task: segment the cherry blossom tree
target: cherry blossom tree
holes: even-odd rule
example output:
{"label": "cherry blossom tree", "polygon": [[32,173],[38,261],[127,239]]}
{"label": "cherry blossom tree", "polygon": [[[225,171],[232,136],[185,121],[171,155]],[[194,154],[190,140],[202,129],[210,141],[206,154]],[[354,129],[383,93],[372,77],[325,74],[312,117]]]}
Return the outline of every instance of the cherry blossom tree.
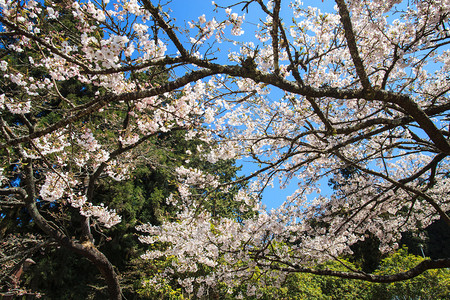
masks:
{"label": "cherry blossom tree", "polygon": [[[171,266],[152,282],[175,273],[187,273],[179,282],[188,292],[202,296],[221,281],[233,288],[240,279],[264,275],[281,283],[286,273],[299,272],[335,276],[378,282],[392,282],[412,278],[429,269],[450,267],[450,259],[424,260],[408,271],[389,275],[368,274],[350,267],[344,272],[317,268],[316,264],[350,253],[350,246],[370,234],[379,238],[382,252],[394,249],[402,231],[417,230],[440,218],[449,225],[449,97],[450,42],[449,23],[450,4],[449,0],[397,1],[336,0],[332,13],[304,5],[301,1],[245,0],[232,4],[211,3],[217,17],[209,19],[199,11],[199,17],[182,28],[171,17],[169,8],[152,0],[64,2],[42,8],[38,2],[2,0],[0,21],[3,26],[2,34],[18,38],[9,51],[38,50],[41,59],[28,61],[32,67],[47,70],[49,77],[35,78],[2,60],[3,81],[15,87],[15,92],[4,87],[0,100],[2,112],[1,129],[2,179],[5,183],[13,163],[24,173],[22,187],[2,187],[0,194],[13,205],[25,205],[40,228],[59,243],[90,259],[101,271],[108,283],[111,298],[120,299],[120,287],[112,265],[96,248],[90,232],[91,223],[111,227],[120,222],[120,216],[106,207],[94,203],[93,190],[101,175],[123,180],[131,173],[136,160],[142,159],[148,140],[160,133],[187,129],[186,139],[198,138],[210,145],[209,150],[199,147],[206,162],[245,158],[257,163],[259,169],[241,180],[253,180],[249,187],[240,191],[234,199],[257,213],[245,220],[213,216],[204,209],[210,195],[204,189],[226,191],[233,182],[221,184],[214,175],[182,166],[178,170],[178,191],[166,200],[182,209],[176,221],[157,226],[140,226],[144,243],[165,245],[164,249],[149,251],[143,258],[176,257]],[[73,240],[39,211],[37,201],[57,202],[77,210],[84,219],[82,236]],[[278,180],[283,188],[292,182],[298,187],[278,209],[267,212],[260,202],[260,192]],[[99,92],[86,102],[78,103],[62,96],[58,83],[72,79],[96,86]],[[57,22],[61,14],[70,14],[77,22],[77,33],[66,30],[43,30],[45,22]],[[167,82],[136,82],[132,74],[144,73],[157,78],[162,66],[172,74]],[[49,96],[60,101],[53,118],[44,120],[37,117],[41,109],[49,106]],[[331,179],[338,188],[332,192],[322,191],[320,185]],[[254,14],[261,20],[257,27],[245,26],[246,18]],[[353,169],[350,178],[342,176],[342,169]],[[249,285],[247,295],[257,294],[256,287]],[[94,118],[104,118],[103,127],[94,122]],[[211,271],[201,272],[207,266]]]}

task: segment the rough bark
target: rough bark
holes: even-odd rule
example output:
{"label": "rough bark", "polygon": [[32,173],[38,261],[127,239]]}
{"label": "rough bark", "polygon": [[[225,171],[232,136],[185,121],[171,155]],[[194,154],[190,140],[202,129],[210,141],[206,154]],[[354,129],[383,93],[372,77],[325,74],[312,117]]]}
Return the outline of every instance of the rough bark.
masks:
{"label": "rough bark", "polygon": [[27,194],[25,200],[26,206],[30,214],[34,221],[48,236],[52,238],[62,246],[71,250],[78,254],[83,256],[90,260],[97,268],[101,273],[106,282],[108,289],[110,300],[118,300],[122,299],[121,289],[118,276],[115,271],[113,266],[102,252],[100,252],[90,240],[82,243],[71,239],[53,224],[49,223],[40,213],[36,206],[35,199],[37,194],[35,188],[35,182],[33,173],[32,160],[28,159],[26,167],[25,185]]}

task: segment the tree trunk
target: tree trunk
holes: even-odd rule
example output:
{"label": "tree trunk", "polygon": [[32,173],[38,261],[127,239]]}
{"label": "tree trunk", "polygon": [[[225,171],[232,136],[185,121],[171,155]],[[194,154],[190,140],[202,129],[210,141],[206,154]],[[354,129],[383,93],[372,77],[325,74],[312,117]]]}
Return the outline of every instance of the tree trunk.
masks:
{"label": "tree trunk", "polygon": [[40,213],[36,206],[35,200],[36,196],[35,184],[34,180],[32,164],[32,160],[29,158],[27,166],[27,173],[24,179],[27,193],[27,197],[25,199],[26,206],[31,216],[37,225],[50,237],[56,240],[57,243],[89,259],[97,268],[101,273],[106,282],[108,289],[110,300],[122,300],[122,295],[119,280],[113,266],[102,252],[100,252],[90,240],[82,243],[78,241],[70,239],[65,235],[63,231],[58,228],[53,224],[48,222]]}

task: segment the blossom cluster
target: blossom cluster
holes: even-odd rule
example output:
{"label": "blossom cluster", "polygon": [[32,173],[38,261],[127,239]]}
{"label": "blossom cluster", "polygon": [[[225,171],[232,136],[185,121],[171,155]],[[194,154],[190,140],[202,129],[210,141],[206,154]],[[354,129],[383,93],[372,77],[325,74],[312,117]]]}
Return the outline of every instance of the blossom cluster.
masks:
{"label": "blossom cluster", "polygon": [[[197,151],[201,160],[213,164],[224,160],[243,159],[252,161],[257,170],[234,182],[222,183],[217,176],[181,164],[176,170],[178,191],[166,200],[181,209],[174,222],[165,221],[161,226],[143,225],[138,228],[147,234],[140,237],[143,243],[162,245],[146,252],[144,259],[173,258],[172,266],[163,271],[162,281],[181,272],[187,276],[177,280],[189,293],[196,292],[199,298],[220,281],[234,287],[236,280],[262,271],[282,280],[284,275],[275,268],[291,271],[351,252],[351,245],[369,235],[379,238],[383,252],[394,249],[402,231],[422,229],[438,218],[447,218],[450,202],[448,120],[450,52],[448,48],[450,1],[408,1],[364,0],[336,1],[335,11],[306,6],[299,1],[290,3],[291,19],[277,13],[277,1],[255,1],[264,14],[253,36],[244,41],[238,37],[250,31],[245,17],[226,7],[222,18],[207,19],[206,14],[189,23],[188,32],[180,31],[162,7],[154,7],[151,1],[119,1],[110,5],[87,2],[74,2],[68,7],[50,3],[43,9],[41,2],[2,0],[0,4],[4,33],[18,38],[7,47],[13,53],[34,53],[17,63],[12,60],[0,62],[2,72],[0,142],[15,163],[31,164],[41,178],[35,181],[28,178],[44,201],[57,201],[79,209],[80,215],[97,220],[108,228],[121,221],[118,213],[92,199],[93,186],[105,176],[121,182],[131,177],[136,161],[149,159],[153,141],[173,131],[183,130],[185,140],[198,139]],[[214,215],[206,209],[214,190],[229,191],[240,184],[245,185],[231,197],[240,210],[254,212],[245,220]],[[277,184],[282,188],[296,186],[280,207],[269,212],[265,210],[259,198],[266,188]],[[76,33],[65,28],[54,32],[41,24],[54,24],[66,14],[75,19]],[[76,99],[60,88],[74,82],[82,86]],[[224,42],[231,47],[225,55],[220,51]],[[258,292],[249,285],[247,295],[254,295]],[[6,170],[11,164],[5,163],[0,170]]]}

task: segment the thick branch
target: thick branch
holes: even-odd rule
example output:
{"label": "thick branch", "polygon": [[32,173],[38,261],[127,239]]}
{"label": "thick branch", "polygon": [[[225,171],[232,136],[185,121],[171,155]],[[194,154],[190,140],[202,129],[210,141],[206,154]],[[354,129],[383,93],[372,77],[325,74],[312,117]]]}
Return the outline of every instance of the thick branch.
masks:
{"label": "thick branch", "polygon": [[158,24],[166,33],[175,45],[177,49],[180,53],[182,57],[188,57],[189,55],[187,51],[183,46],[179,40],[177,36],[170,25],[166,22],[160,14],[159,9],[153,6],[152,3],[148,0],[143,0],[144,7],[149,11],[156,20]]}
{"label": "thick branch", "polygon": [[[414,267],[407,271],[390,275],[376,275],[363,272],[350,272],[315,269],[308,268],[272,259],[267,259],[271,261],[276,261],[289,266],[288,268],[277,267],[276,265],[271,264],[270,268],[290,272],[294,272],[307,273],[325,276],[332,276],[349,279],[355,279],[378,283],[388,283],[407,280],[418,276],[428,270],[433,269],[444,269],[450,267],[450,259],[424,260]],[[259,263],[261,265],[267,265]]]}
{"label": "thick branch", "polygon": [[15,35],[21,35],[26,37],[37,42],[38,43],[44,46],[53,53],[58,55],[59,56],[72,63],[79,66],[86,71],[90,70],[90,68],[86,65],[80,61],[72,57],[61,51],[49,43],[38,37],[32,33],[28,31],[22,29],[17,25],[0,16],[0,22],[1,22],[6,26],[11,29],[15,31]]}
{"label": "thick branch", "polygon": [[400,106],[402,108],[414,119],[425,132],[434,143],[438,149],[442,151],[443,153],[450,154],[450,145],[447,139],[443,135],[433,122],[427,115],[427,113],[423,111],[417,103],[409,97],[405,95],[398,95],[394,97],[381,91],[376,92],[381,101],[385,97],[385,99]]}
{"label": "thick branch", "polygon": [[110,299],[121,300],[121,290],[117,274],[116,274],[112,265],[103,253],[98,250],[92,243],[88,242],[82,244],[70,239],[59,229],[52,225],[42,216],[37,208],[34,200],[37,195],[31,159],[27,159],[25,179],[24,179],[28,196],[25,199],[27,209],[36,224],[50,237],[56,240],[61,245],[89,259],[98,269],[102,274],[107,284],[110,297]]}
{"label": "thick branch", "polygon": [[435,168],[441,160],[442,161],[446,156],[446,155],[441,153],[441,154],[436,155],[430,163],[425,166],[420,170],[414,174],[409,177],[408,177],[398,181],[403,184],[404,184],[412,181],[418,178],[429,170]]}
{"label": "thick branch", "polygon": [[12,187],[8,188],[1,188],[0,191],[0,195],[6,195],[6,196],[14,194],[15,195],[19,195],[21,199],[24,199],[26,196],[27,195],[25,190],[23,188],[17,187]]}
{"label": "thick branch", "polygon": [[118,95],[106,95],[92,101],[90,103],[84,110],[80,111],[74,115],[61,120],[49,126],[42,130],[33,133],[26,136],[10,139],[4,144],[0,144],[0,149],[19,144],[45,135],[64,127],[69,124],[75,122],[88,115],[93,113],[101,108],[108,103],[114,103],[120,101],[130,101],[144,98],[164,94],[162,93],[173,91],[191,82],[194,82],[198,80],[218,73],[217,71],[211,70],[201,70],[197,71],[194,71],[176,80],[163,85],[140,91],[125,93]]}
{"label": "thick branch", "polygon": [[399,181],[393,179],[388,176],[376,171],[370,170],[359,165],[348,159],[337,151],[335,151],[334,154],[341,159],[347,163],[351,165],[356,167],[362,171],[368,174],[379,177],[395,185],[404,190],[412,193],[422,198],[427,202],[438,212],[442,219],[446,222],[449,227],[450,225],[450,218],[447,214],[432,197],[417,189],[410,186],[404,184]]}
{"label": "thick branch", "polygon": [[358,50],[353,29],[349,12],[344,0],[336,0],[339,10],[339,12],[344,30],[345,37],[347,41],[348,46],[353,62],[355,66],[356,72],[361,81],[361,83],[364,89],[370,89],[371,87],[369,79],[366,72],[361,58]]}
{"label": "thick branch", "polygon": [[272,18],[273,18],[272,23],[272,28],[271,32],[272,40],[272,44],[274,59],[274,70],[275,74],[279,74],[280,70],[279,69],[279,51],[278,30],[279,20],[280,4],[281,0],[275,0]]}

